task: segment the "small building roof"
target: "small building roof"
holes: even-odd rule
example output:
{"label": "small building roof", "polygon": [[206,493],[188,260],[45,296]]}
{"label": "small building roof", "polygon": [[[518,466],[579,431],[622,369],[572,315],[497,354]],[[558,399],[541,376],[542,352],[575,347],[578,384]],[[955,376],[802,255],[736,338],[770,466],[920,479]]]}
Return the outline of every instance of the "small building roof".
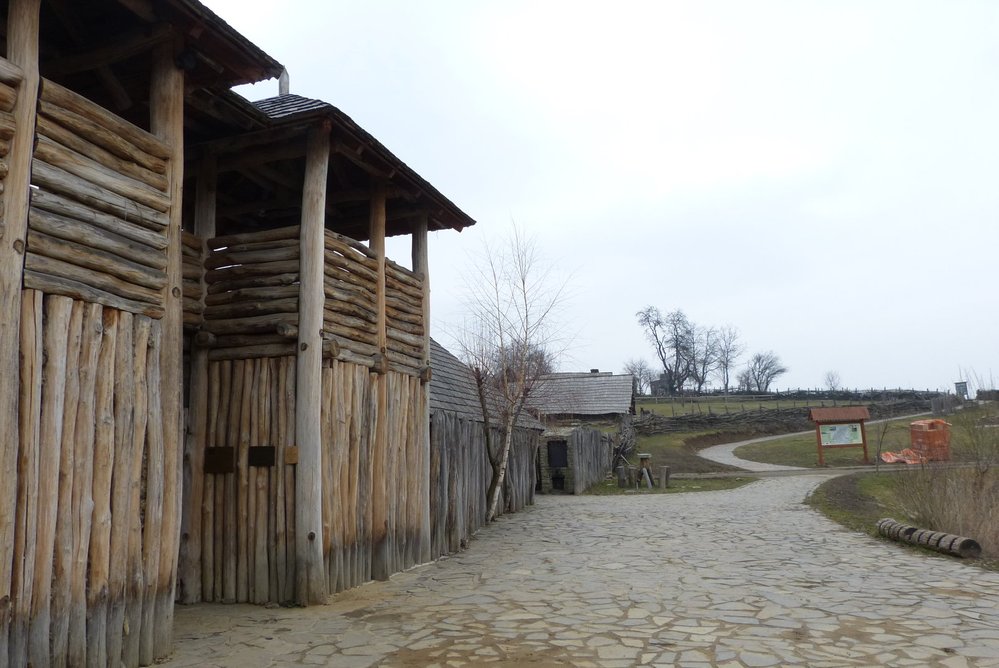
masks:
{"label": "small building roof", "polygon": [[632,374],[614,374],[607,372],[591,372],[587,373],[559,373],[547,375],[541,378],[539,386],[531,405],[540,413],[547,415],[600,415],[629,414],[633,408],[634,379]]}
{"label": "small building roof", "polygon": [[814,422],[853,422],[861,420],[869,420],[870,416],[868,408],[864,406],[852,406],[848,407],[818,408],[811,408],[809,411],[809,419]]}
{"label": "small building roof", "polygon": [[[479,422],[483,421],[476,383],[469,368],[437,342],[431,338],[431,360],[432,378],[430,382],[430,410],[440,410],[453,413],[461,417]],[[542,430],[542,425],[524,410],[521,415],[518,426]]]}

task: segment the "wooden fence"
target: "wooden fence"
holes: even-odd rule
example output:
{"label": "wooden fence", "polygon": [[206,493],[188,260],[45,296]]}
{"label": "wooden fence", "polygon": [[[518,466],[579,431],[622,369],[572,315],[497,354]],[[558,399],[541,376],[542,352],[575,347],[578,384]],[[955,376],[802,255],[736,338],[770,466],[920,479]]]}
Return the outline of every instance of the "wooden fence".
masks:
{"label": "wooden fence", "polygon": [[[13,496],[4,497],[4,513],[13,516],[12,542],[5,545],[0,577],[9,579],[10,630],[2,629],[11,665],[139,665],[170,652],[177,517],[176,469],[180,468],[178,448],[166,436],[159,353],[166,337],[159,319],[164,315],[170,198],[167,178],[171,149],[153,136],[52,82],[42,81],[39,97],[21,303],[19,378],[4,378],[5,383],[16,383],[20,409],[16,467],[6,479]],[[6,152],[9,139],[10,81],[0,88],[0,152]]]}
{"label": "wooden fence", "polygon": [[[474,533],[486,522],[486,494],[492,471],[486,455],[483,424],[447,411],[435,410],[431,417],[430,485],[431,535],[431,557],[435,558],[464,549]],[[508,508],[510,512],[516,512],[533,503],[536,480],[535,458],[541,430],[518,428],[515,432],[507,473],[509,498],[502,498],[499,508],[500,512]]]}

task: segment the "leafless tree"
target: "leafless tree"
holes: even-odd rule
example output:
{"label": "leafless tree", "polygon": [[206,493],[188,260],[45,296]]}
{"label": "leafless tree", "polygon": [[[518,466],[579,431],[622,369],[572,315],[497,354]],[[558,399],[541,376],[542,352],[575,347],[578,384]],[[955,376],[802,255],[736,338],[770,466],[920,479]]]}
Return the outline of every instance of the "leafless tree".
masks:
{"label": "leafless tree", "polygon": [[514,227],[510,239],[500,247],[486,246],[477,258],[472,277],[468,282],[468,320],[458,338],[462,358],[472,371],[484,420],[484,436],[492,474],[487,493],[487,522],[497,517],[500,494],[504,487],[514,432],[526,404],[540,390],[541,378],[552,370],[554,360],[561,352],[557,336],[556,313],[563,300],[565,283],[553,287],[553,276],[547,271],[533,240]]}
{"label": "leafless tree", "polygon": [[768,392],[770,387],[774,380],[788,371],[787,367],[783,366],[779,357],[772,350],[762,353],[756,353],[750,360],[747,366],[748,378],[752,389],[757,392]]}
{"label": "leafless tree", "polygon": [[835,392],[841,388],[841,379],[839,373],[834,370],[826,371],[824,378],[825,387],[831,392]]}
{"label": "leafless tree", "polygon": [[726,325],[718,330],[717,340],[718,344],[718,354],[716,366],[716,372],[726,394],[728,393],[730,384],[730,375],[735,368],[738,360],[745,348],[740,339],[738,329],[730,325]]}
{"label": "leafless tree", "polygon": [[719,333],[717,329],[710,327],[691,326],[691,338],[688,344],[690,367],[690,379],[693,383],[695,390],[700,393],[717,366],[719,355]]}
{"label": "leafless tree", "polygon": [[692,370],[690,350],[693,328],[692,324],[682,310],[677,309],[664,315],[657,307],[649,306],[635,314],[639,323],[653,347],[662,365],[666,393],[672,395],[681,390],[689,377]]}
{"label": "leafless tree", "polygon": [[625,373],[631,374],[635,378],[636,384],[636,390],[639,395],[643,395],[648,394],[650,388],[651,382],[654,378],[654,374],[652,368],[645,359],[630,359],[624,366]]}

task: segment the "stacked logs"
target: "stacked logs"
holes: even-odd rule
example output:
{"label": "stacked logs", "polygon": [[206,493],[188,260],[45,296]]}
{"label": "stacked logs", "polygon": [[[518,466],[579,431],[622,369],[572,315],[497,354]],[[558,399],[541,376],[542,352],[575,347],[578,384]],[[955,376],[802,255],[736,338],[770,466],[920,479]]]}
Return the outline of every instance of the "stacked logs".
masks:
{"label": "stacked logs", "polygon": [[203,321],[204,306],[203,259],[203,241],[194,234],[185,231],[181,233],[182,267],[183,319],[185,330],[193,330],[199,328]]}
{"label": "stacked logs", "polygon": [[206,289],[203,329],[214,337],[208,359],[215,361],[294,355],[297,337],[299,291],[299,226],[213,238],[207,241],[208,251],[204,261]]}
{"label": "stacked logs", "polygon": [[363,244],[342,235],[325,230],[324,288],[325,292],[324,315],[324,332],[336,341],[340,349],[339,359],[371,367],[379,352],[377,342],[377,314],[376,297],[378,274],[378,262],[374,253]]}
{"label": "stacked logs", "polygon": [[386,260],[386,313],[387,355],[389,367],[413,375],[419,375],[421,369],[426,363],[423,350],[424,340],[423,306],[423,283],[420,277],[397,264]]}
{"label": "stacked logs", "polygon": [[164,442],[159,353],[162,335],[159,319],[33,290],[23,290],[21,320],[20,415],[11,606],[14,620],[10,640],[12,665],[147,665],[170,650],[170,623],[160,616],[172,607],[172,575],[160,566],[171,561],[178,547],[164,528],[176,510],[164,501],[166,463],[171,461],[170,444]]}
{"label": "stacked logs", "polygon": [[78,95],[47,80],[42,81],[37,119],[37,139],[32,166],[32,182],[37,188],[32,195],[23,286],[53,294],[60,294],[155,318],[163,316],[163,289],[166,283],[166,230],[170,200],[167,188],[169,148],[158,139]]}
{"label": "stacked logs", "polygon": [[900,542],[906,542],[954,556],[974,559],[981,557],[981,547],[979,543],[972,539],[947,533],[931,531],[903,524],[891,518],[883,518],[877,522],[877,530],[880,535]]}
{"label": "stacked logs", "polygon": [[296,358],[290,357],[214,361],[209,363],[208,388],[207,446],[205,450],[202,513],[202,598],[206,601],[267,603],[295,601],[295,465],[297,461],[295,438]]}

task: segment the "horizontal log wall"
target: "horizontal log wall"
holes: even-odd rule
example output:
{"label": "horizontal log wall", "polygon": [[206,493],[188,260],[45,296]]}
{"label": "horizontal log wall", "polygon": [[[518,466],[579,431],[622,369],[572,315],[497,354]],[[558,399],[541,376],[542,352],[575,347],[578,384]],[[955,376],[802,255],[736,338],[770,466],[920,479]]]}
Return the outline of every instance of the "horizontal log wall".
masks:
{"label": "horizontal log wall", "polygon": [[17,478],[6,482],[16,486],[11,652],[11,665],[139,665],[169,652],[169,646],[156,646],[155,629],[170,621],[159,618],[157,604],[172,599],[172,584],[161,575],[159,564],[177,550],[173,540],[160,530],[164,511],[164,445],[159,353],[162,336],[160,322],[146,316],[34,290],[22,291],[20,390],[20,429]]}
{"label": "horizontal log wall", "polygon": [[294,355],[297,335],[299,282],[299,226],[213,238],[207,241],[207,253],[204,260],[206,288],[203,329],[215,335],[216,339],[209,356],[211,360],[240,359]]}
{"label": "horizontal log wall", "polygon": [[429,363],[425,358],[424,345],[425,325],[423,321],[423,287],[421,277],[391,261],[386,260],[386,314],[387,356],[391,368],[396,367],[405,372],[419,374],[419,369]]}
{"label": "horizontal log wall", "polygon": [[202,597],[204,601],[228,602],[292,602],[295,598],[294,508],[295,470],[295,395],[296,359],[292,356],[285,357],[214,361],[209,363],[207,435],[202,511]]}
{"label": "horizontal log wall", "polygon": [[204,305],[204,283],[203,279],[204,241],[196,235],[186,232],[182,232],[182,279],[183,301],[183,314],[185,331],[199,328],[203,321]]}
{"label": "horizontal log wall", "polygon": [[52,82],[43,79],[37,115],[37,139],[32,166],[32,182],[37,188],[32,195],[23,286],[157,318],[163,316],[163,290],[166,283],[166,230],[170,201],[167,186],[168,148],[155,137],[80,96]]}
{"label": "horizontal log wall", "polygon": [[[431,558],[436,558],[465,548],[472,535],[485,523],[486,509],[486,495],[492,472],[485,450],[485,442],[482,423],[464,418],[449,412],[434,410],[431,415],[430,485],[431,537]],[[500,511],[516,512],[533,503],[536,479],[535,460],[540,432],[519,427],[514,434],[508,470],[510,498],[500,499]],[[496,429],[494,436],[499,439],[500,433]]]}
{"label": "horizontal log wall", "polygon": [[342,235],[325,230],[325,243],[324,287],[326,300],[324,306],[324,332],[339,344],[341,351],[341,359],[370,367],[374,365],[374,358],[379,352],[377,344],[377,313],[376,298],[377,262],[372,251],[362,244]]}

